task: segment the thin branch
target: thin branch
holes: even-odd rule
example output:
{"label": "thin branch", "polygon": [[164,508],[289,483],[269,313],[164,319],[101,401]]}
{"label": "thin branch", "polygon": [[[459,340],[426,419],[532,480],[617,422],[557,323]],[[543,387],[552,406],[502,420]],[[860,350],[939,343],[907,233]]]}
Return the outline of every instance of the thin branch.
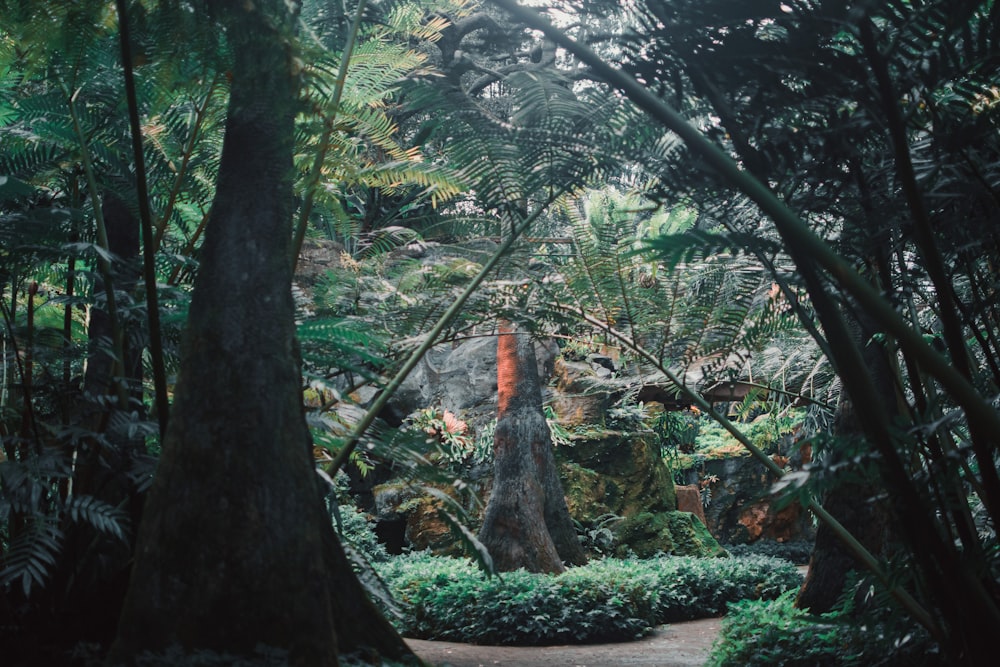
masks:
{"label": "thin branch", "polygon": [[119,19],[119,32],[123,71],[129,115],[140,222],[143,239],[143,271],[150,355],[154,384],[154,397],[161,437],[166,433],[169,411],[165,365],[159,313],[155,258],[155,243],[149,199],[141,129],[132,61],[129,24],[126,0],[115,0]]}
{"label": "thin branch", "polygon": [[297,267],[298,260],[304,241],[326,157],[335,127],[335,122],[345,86],[348,68],[358,38],[359,28],[369,0],[359,0],[350,25],[350,32],[342,54],[332,97],[328,107],[329,117],[325,119],[323,133],[320,137],[314,162],[306,181],[304,197],[292,244],[292,251],[290,260],[293,276]]}

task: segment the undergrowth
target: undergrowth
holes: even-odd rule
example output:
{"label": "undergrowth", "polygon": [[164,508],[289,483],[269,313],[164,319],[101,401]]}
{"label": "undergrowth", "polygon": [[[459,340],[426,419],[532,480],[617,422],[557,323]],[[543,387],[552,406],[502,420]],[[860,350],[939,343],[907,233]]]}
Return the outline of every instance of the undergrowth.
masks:
{"label": "undergrowth", "polygon": [[707,665],[714,667],[768,666],[772,665],[822,667],[933,666],[946,664],[937,647],[925,632],[898,615],[890,615],[885,612],[855,615],[845,608],[817,616],[794,608],[795,592],[790,591],[773,600],[742,601],[731,606]]}
{"label": "undergrowth", "polygon": [[603,559],[556,576],[519,571],[488,578],[467,561],[413,553],[378,565],[379,571],[405,612],[398,628],[404,634],[418,638],[498,645],[540,645],[623,641],[642,637],[656,624],[723,614],[728,603],[744,599],[773,598],[800,585],[802,578],[791,563],[758,556],[724,559],[703,559],[665,556],[651,559]]}

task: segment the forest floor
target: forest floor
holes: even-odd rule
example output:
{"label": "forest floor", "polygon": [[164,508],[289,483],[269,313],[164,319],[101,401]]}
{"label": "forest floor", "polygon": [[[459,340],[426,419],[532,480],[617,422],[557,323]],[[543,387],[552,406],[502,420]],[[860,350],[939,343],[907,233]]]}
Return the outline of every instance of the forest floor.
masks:
{"label": "forest floor", "polygon": [[490,646],[408,639],[406,641],[423,661],[440,667],[702,667],[720,630],[721,618],[712,618],[658,626],[651,635],[626,643],[532,647]]}

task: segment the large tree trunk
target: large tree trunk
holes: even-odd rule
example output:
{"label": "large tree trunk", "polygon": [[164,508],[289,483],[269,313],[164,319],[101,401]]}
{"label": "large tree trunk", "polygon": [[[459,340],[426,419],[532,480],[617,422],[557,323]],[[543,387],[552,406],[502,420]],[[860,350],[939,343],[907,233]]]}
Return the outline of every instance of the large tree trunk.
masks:
{"label": "large tree trunk", "polygon": [[528,335],[515,333],[509,323],[501,323],[498,344],[498,418],[494,438],[494,482],[479,538],[488,549],[499,572],[523,568],[535,572],[563,572],[565,563],[582,564],[587,561],[571,521],[554,460],[551,438],[542,408],[542,401],[533,343]]}
{"label": "large tree trunk", "polygon": [[395,659],[410,654],[401,639],[366,599],[337,542],[321,500],[302,403],[300,365],[294,327],[289,254],[292,213],[292,159],[297,82],[293,60],[293,4],[280,0],[218,3],[234,55],[229,112],[215,200],[205,238],[181,359],[181,371],[162,455],[140,528],[135,566],[110,664],[132,663],[139,653],[171,645],[251,656],[260,645],[289,650],[292,664],[316,666],[337,664],[337,653],[367,647]]}

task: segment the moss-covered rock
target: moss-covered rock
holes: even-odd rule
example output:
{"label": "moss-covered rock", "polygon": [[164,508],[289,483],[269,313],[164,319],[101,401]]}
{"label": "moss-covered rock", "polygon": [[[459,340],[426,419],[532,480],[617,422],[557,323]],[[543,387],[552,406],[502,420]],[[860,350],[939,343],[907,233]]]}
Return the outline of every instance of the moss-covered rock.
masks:
{"label": "moss-covered rock", "polygon": [[619,556],[631,553],[644,558],[660,553],[699,556],[713,556],[726,554],[701,521],[688,512],[679,512],[672,477],[647,433],[632,433],[605,432],[591,436],[575,438],[572,446],[558,448],[557,454],[561,461],[562,483],[571,515],[585,527],[612,515],[624,518],[613,530]]}
{"label": "moss-covered rock", "polygon": [[677,505],[672,478],[669,471],[651,443],[649,434],[639,433],[626,434],[608,431],[592,436],[574,438],[572,446],[558,448],[557,456],[561,464],[562,481],[571,515],[583,524],[602,515],[611,513],[627,518],[644,511],[659,512],[676,510]]}
{"label": "moss-covered rock", "polygon": [[[448,526],[441,518],[439,511],[442,501],[420,489],[404,483],[388,483],[375,487],[374,494],[378,522],[398,521],[402,523],[405,545],[414,550],[430,549],[434,553],[440,555],[456,555],[462,552],[461,546],[457,544]],[[443,493],[454,496],[453,489],[443,485],[434,485]]]}
{"label": "moss-covered rock", "polygon": [[666,512],[642,512],[625,520],[615,531],[618,544],[616,555],[623,557],[633,554],[641,558],[648,558],[660,553],[688,556],[726,556],[727,552],[720,546],[703,525],[693,514],[687,512],[670,511]]}
{"label": "moss-covered rock", "polygon": [[673,555],[717,557],[728,556],[728,552],[723,548],[711,534],[703,522],[694,514],[689,512],[676,511],[668,513],[668,520],[674,547]]}

